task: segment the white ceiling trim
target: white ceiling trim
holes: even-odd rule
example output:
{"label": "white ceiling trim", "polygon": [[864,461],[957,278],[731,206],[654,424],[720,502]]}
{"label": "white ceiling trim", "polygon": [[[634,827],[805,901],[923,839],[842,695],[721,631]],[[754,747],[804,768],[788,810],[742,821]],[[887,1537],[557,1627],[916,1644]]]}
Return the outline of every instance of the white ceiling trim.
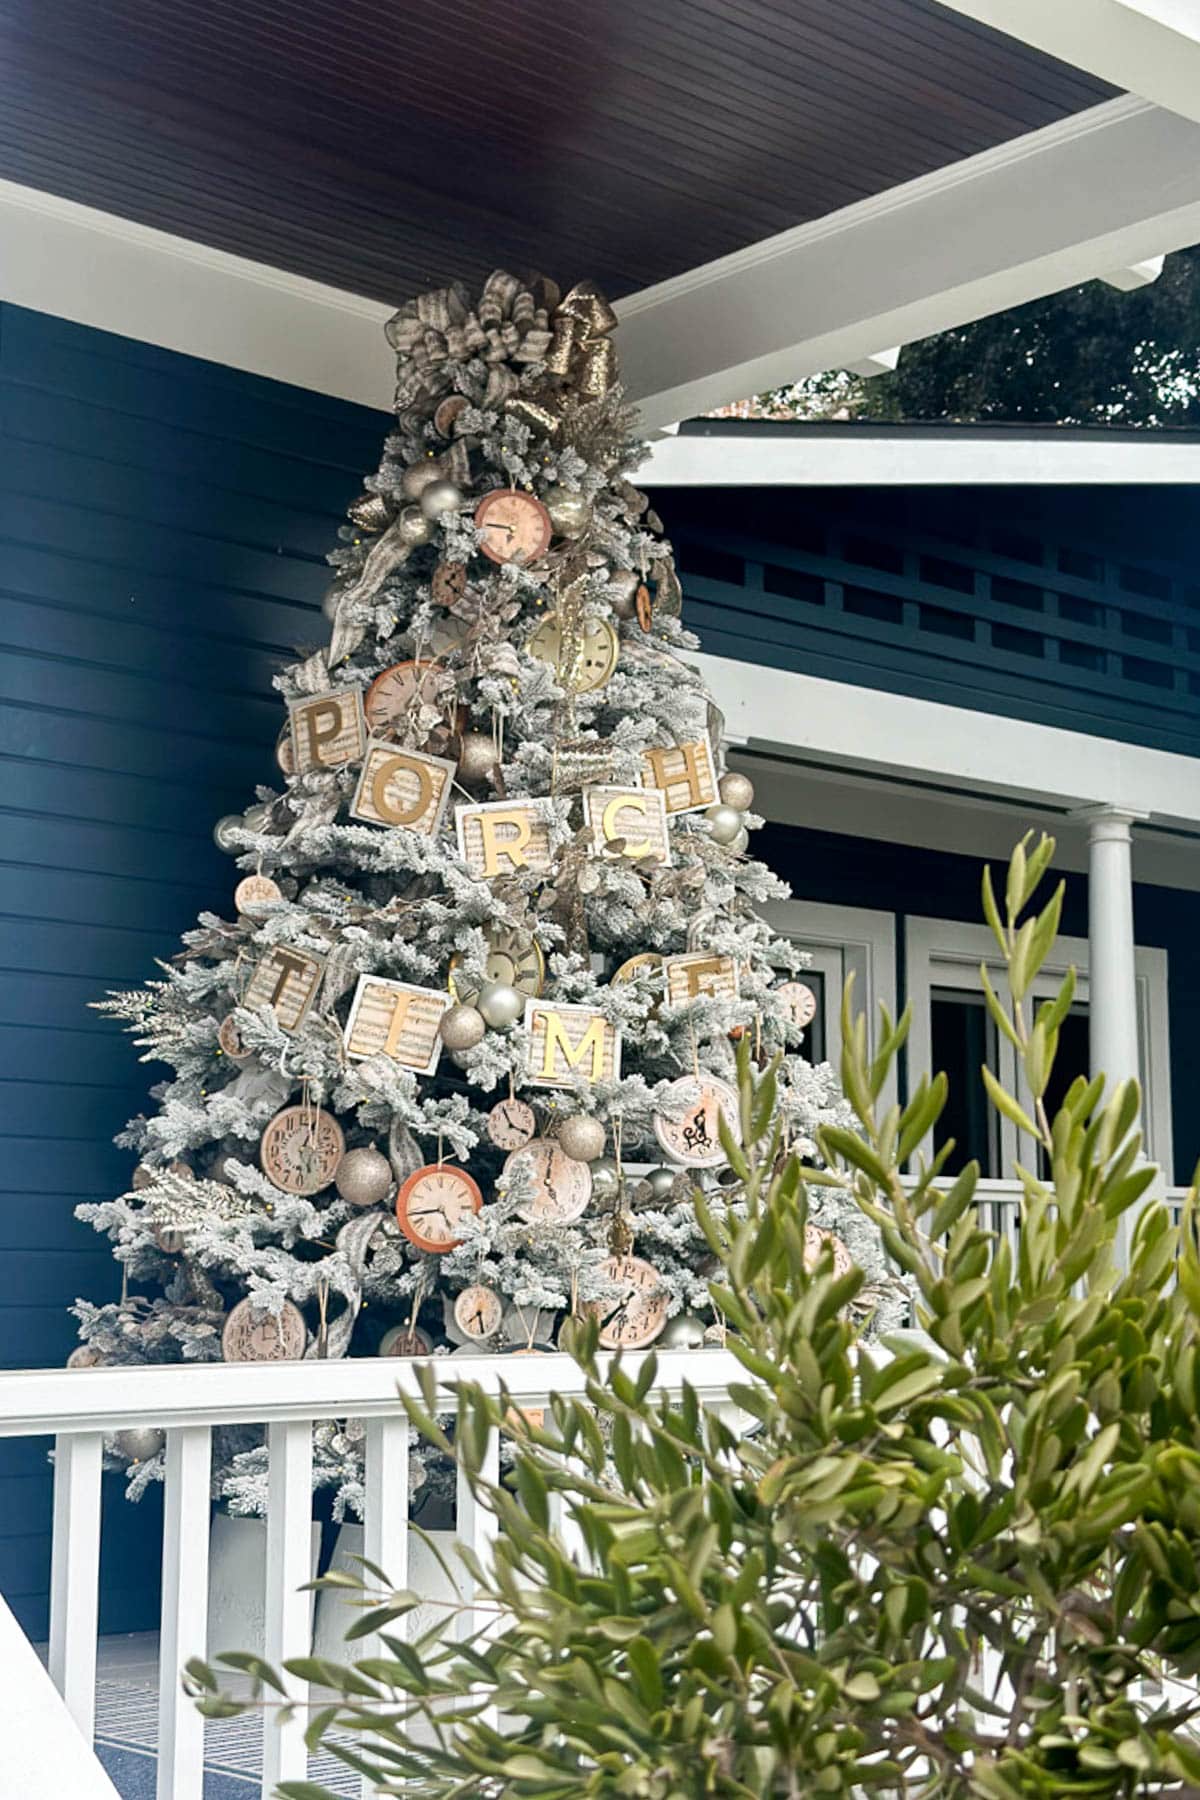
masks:
{"label": "white ceiling trim", "polygon": [[941,0],[949,8],[1194,121],[1200,121],[1200,11],[1193,0]]}
{"label": "white ceiling trim", "polygon": [[[631,395],[641,402],[647,431],[819,370],[847,365],[879,351],[1200,240],[1200,127],[1144,102],[1122,98],[697,268],[619,302],[621,357]],[[0,181],[0,299],[349,400],[386,409],[391,395],[391,357],[381,332],[388,306],[16,184]]]}
{"label": "white ceiling trim", "polygon": [[846,366],[886,345],[909,342],[1200,240],[1200,126],[1145,102],[1125,97],[1100,106],[643,291],[620,303],[622,364],[649,427],[699,414],[823,369]]}
{"label": "white ceiling trim", "polygon": [[1135,485],[1200,484],[1200,442],[1149,433],[1138,439],[1058,436],[1049,428],[973,437],[965,430],[923,430],[918,434],[875,430],[867,422],[827,433],[780,428],[777,435],[716,429],[702,435],[689,432],[656,440],[637,477],[647,486],[714,487],[845,487],[1019,485]]}

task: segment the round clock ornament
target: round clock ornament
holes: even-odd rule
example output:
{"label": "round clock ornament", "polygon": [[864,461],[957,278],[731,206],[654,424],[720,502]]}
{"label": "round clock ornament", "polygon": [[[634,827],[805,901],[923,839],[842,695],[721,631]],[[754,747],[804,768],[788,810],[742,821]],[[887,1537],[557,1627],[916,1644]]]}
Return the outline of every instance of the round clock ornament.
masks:
{"label": "round clock ornament", "polygon": [[389,1329],[381,1339],[376,1354],[383,1358],[406,1357],[426,1357],[432,1355],[433,1345],[428,1336],[420,1329],[412,1326],[398,1325]]}
{"label": "round clock ornament", "polygon": [[486,1130],[491,1140],[497,1147],[510,1151],[518,1150],[530,1143],[537,1133],[536,1115],[529,1104],[514,1097],[500,1103],[493,1107],[486,1120]]}
{"label": "round clock ornament", "polygon": [[553,531],[550,515],[541,501],[531,494],[510,488],[494,490],[481,500],[474,514],[474,524],[482,535],[481,551],[495,563],[517,562],[523,566],[539,561],[549,548]]}
{"label": "round clock ornament", "polygon": [[419,711],[425,708],[436,711],[442,708],[447,679],[446,672],[434,661],[407,660],[390,666],[373,679],[362,701],[366,721],[373,735],[385,737],[414,726]]}
{"label": "round clock ornament", "polygon": [[817,998],[810,985],[798,980],[783,982],[775,991],[776,997],[783,1003],[787,1017],[796,1028],[802,1030],[810,1024],[816,1015],[818,1006]]}
{"label": "round clock ornament", "polygon": [[705,1074],[699,1077],[689,1076],[673,1081],[665,1091],[672,1103],[670,1116],[663,1112],[656,1112],[653,1121],[654,1132],[664,1152],[676,1162],[686,1167],[709,1168],[718,1166],[726,1160],[719,1133],[719,1120],[722,1113],[736,1142],[741,1142],[739,1098],[730,1085],[717,1077]]}
{"label": "round clock ornament", "polygon": [[577,652],[568,667],[564,657],[564,644],[557,613],[551,613],[541,620],[528,640],[527,647],[531,654],[554,668],[562,686],[576,693],[595,691],[607,683],[616,668],[620,653],[620,642],[612,625],[605,619],[585,620],[580,636]]}
{"label": "round clock ornament", "polygon": [[517,928],[489,927],[485,934],[487,941],[484,980],[481,985],[461,972],[463,959],[460,953],[454,953],[450,959],[448,984],[460,1002],[473,1006],[477,1004],[481,986],[489,984],[510,987],[526,998],[536,998],[542,993],[545,971],[545,962],[541,947],[530,932]]}
{"label": "round clock ornament", "polygon": [[440,436],[447,438],[452,437],[456,420],[469,403],[467,397],[461,394],[450,394],[440,401],[433,414],[433,426]]}
{"label": "round clock ornament", "polygon": [[281,732],[277,741],[275,754],[278,765],[285,776],[291,777],[295,772],[295,763],[294,746],[290,723]]}
{"label": "round clock ornament", "polygon": [[632,980],[638,975],[644,973],[655,975],[661,974],[664,959],[662,953],[652,952],[643,952],[630,957],[615,969],[610,978],[610,985],[622,985]]}
{"label": "round clock ornament", "polygon": [[248,917],[258,916],[271,906],[283,900],[282,889],[270,878],[257,873],[245,877],[238,883],[234,895],[234,901],[237,912]]}
{"label": "round clock ornament", "polygon": [[285,1301],[278,1317],[260,1309],[256,1310],[250,1298],[246,1297],[237,1303],[228,1314],[222,1333],[222,1353],[226,1362],[248,1362],[298,1360],[303,1357],[307,1341],[307,1330],[302,1314],[292,1302]]}
{"label": "round clock ornament", "polygon": [[609,1350],[638,1350],[646,1347],[661,1334],[667,1322],[668,1296],[661,1288],[661,1277],[654,1265],[642,1258],[628,1254],[610,1256],[598,1269],[604,1279],[623,1288],[622,1298],[617,1302],[599,1300],[587,1302],[584,1310],[600,1320],[599,1345]]}
{"label": "round clock ornament", "polygon": [[805,1225],[804,1260],[806,1269],[813,1270],[827,1246],[832,1250],[834,1278],[840,1278],[850,1272],[853,1267],[853,1261],[847,1246],[833,1232],[822,1228],[810,1221]]}
{"label": "round clock ornament", "polygon": [[218,1028],[217,1041],[222,1054],[233,1062],[244,1062],[254,1053],[245,1046],[240,1036],[233,1014],[228,1014],[221,1022]]}
{"label": "round clock ornament", "polygon": [[269,1122],[260,1140],[260,1160],[264,1173],[282,1191],[300,1196],[312,1196],[332,1183],[345,1151],[345,1141],[341,1126],[333,1115],[320,1108],[300,1104],[284,1109]]}
{"label": "round clock ornament", "polygon": [[479,1342],[492,1338],[500,1330],[504,1311],[502,1297],[491,1287],[482,1283],[476,1283],[461,1291],[454,1300],[453,1315],[455,1323],[468,1341]]}
{"label": "round clock ornament", "polygon": [[507,1157],[502,1172],[506,1179],[524,1173],[527,1185],[532,1191],[531,1198],[517,1208],[518,1216],[528,1224],[570,1224],[587,1210],[593,1188],[592,1172],[589,1164],[570,1158],[557,1142],[547,1139],[534,1139]]}
{"label": "round clock ornament", "polygon": [[448,609],[465,593],[467,585],[467,572],[464,565],[442,561],[437,564],[431,576],[431,596],[435,603]]}
{"label": "round clock ornament", "polygon": [[455,1165],[442,1163],[420,1167],[401,1184],[396,1199],[396,1218],[401,1230],[418,1249],[435,1254],[442,1254],[455,1248],[463,1241],[460,1233],[466,1219],[482,1210],[483,1200],[479,1186],[465,1170]]}

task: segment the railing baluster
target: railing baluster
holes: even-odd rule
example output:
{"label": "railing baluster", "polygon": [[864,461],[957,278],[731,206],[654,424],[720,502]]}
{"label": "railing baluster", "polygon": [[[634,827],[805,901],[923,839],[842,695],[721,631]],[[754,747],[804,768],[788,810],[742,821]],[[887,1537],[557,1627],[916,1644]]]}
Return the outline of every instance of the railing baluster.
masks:
{"label": "railing baluster", "polygon": [[[457,1476],[457,1536],[485,1567],[489,1564],[497,1530],[496,1516],[476,1499],[461,1468]],[[467,1568],[460,1564],[455,1572],[466,1607],[459,1616],[458,1633],[460,1638],[470,1637],[484,1622],[474,1609],[477,1593],[477,1584]],[[499,1432],[493,1429],[489,1434],[480,1472],[482,1480],[495,1484],[499,1482]]]}
{"label": "railing baluster", "polygon": [[159,1675],[159,1725],[157,1775],[157,1800],[203,1800],[204,1720],[182,1690],[179,1672],[189,1656],[203,1655],[206,1641],[211,1457],[211,1432],[208,1426],[192,1426],[170,1431],[167,1438],[163,1535],[163,1574]]}
{"label": "railing baluster", "polygon": [[48,1667],[52,1680],[88,1744],[94,1736],[96,1660],[97,1652],[101,1482],[103,1439],[99,1432],[57,1435],[54,1482],[50,1626]]}
{"label": "railing baluster", "polygon": [[[266,1660],[278,1670],[287,1659],[310,1654],[310,1595],[299,1590],[311,1579],[311,1517],[312,1425],[305,1421],[271,1424],[268,1429],[269,1464],[265,1633]],[[269,1717],[264,1728],[261,1797],[270,1800],[279,1782],[307,1777],[307,1752],[304,1740],[307,1685],[288,1677],[289,1696],[300,1708],[290,1721],[279,1726]]]}
{"label": "railing baluster", "polygon": [[[410,1427],[407,1417],[378,1417],[367,1420],[365,1443],[364,1557],[384,1570],[394,1590],[409,1586],[409,1449]],[[386,1653],[377,1633],[347,1646],[346,1657],[358,1660]],[[409,1619],[403,1616],[388,1627],[391,1634],[406,1638]],[[370,1777],[363,1776],[363,1800],[372,1800],[377,1788]]]}

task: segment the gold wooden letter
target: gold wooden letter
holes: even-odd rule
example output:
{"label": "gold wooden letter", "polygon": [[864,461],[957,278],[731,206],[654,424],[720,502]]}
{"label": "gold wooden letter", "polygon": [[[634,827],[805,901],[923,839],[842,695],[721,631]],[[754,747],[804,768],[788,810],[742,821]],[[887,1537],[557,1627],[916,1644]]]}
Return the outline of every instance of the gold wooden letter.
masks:
{"label": "gold wooden letter", "polygon": [[365,736],[361,689],[355,685],[292,701],[290,712],[295,767],[300,773],[315,767],[337,767],[356,760],[363,755]]}
{"label": "gold wooden letter", "polygon": [[568,1005],[556,1008],[532,999],[527,1002],[525,1023],[529,1036],[528,1080],[535,1085],[566,1085],[576,1070],[592,1083],[618,1078],[620,1067],[620,1034],[600,1013],[589,1007]]}
{"label": "gold wooden letter", "polygon": [[569,1069],[575,1069],[590,1049],[591,1055],[591,1071],[588,1079],[595,1082],[602,1078],[605,1052],[604,1036],[607,1022],[599,1015],[592,1019],[576,1048],[572,1048],[560,1015],[549,1011],[544,1014],[545,1022],[544,1052],[541,1073],[543,1077],[553,1077],[557,1074],[556,1051],[560,1048]]}
{"label": "gold wooden letter", "polygon": [[[622,835],[616,825],[617,815],[624,809],[640,812],[644,820],[649,814],[649,802],[645,794],[631,793],[623,796],[619,795],[608,801],[603,810],[601,824],[604,841],[609,842]],[[652,853],[655,847],[649,836],[633,841],[625,837],[623,855],[636,859]]]}
{"label": "gold wooden letter", "polygon": [[441,823],[455,766],[447,760],[418,752],[400,749],[390,743],[373,740],[368,745],[359,783],[350,809],[352,817],[383,826],[411,828],[423,835],[434,835]]}
{"label": "gold wooden letter", "polygon": [[695,953],[668,957],[664,961],[668,1002],[673,1005],[683,1004],[701,994],[728,998],[737,997],[739,987],[737,966],[731,955]]}
{"label": "gold wooden letter", "polygon": [[703,809],[715,803],[718,798],[711,746],[707,737],[696,741],[665,747],[648,747],[644,753],[651,785],[663,791],[668,813]]}
{"label": "gold wooden letter", "polygon": [[[526,814],[514,810],[481,814],[479,820],[483,849],[483,866],[485,878],[492,878],[500,872],[501,858],[507,859],[513,870],[528,866],[524,852],[532,838],[532,823]],[[515,828],[516,836],[501,838],[497,835],[502,826]]]}

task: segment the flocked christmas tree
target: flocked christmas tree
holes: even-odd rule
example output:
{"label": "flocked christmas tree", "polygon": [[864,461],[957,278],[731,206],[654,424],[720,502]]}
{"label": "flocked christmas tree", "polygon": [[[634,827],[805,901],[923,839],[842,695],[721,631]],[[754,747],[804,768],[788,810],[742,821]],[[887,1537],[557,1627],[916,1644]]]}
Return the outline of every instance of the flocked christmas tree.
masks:
{"label": "flocked christmas tree", "polygon": [[[597,1310],[609,1345],[720,1341],[706,1291],[712,1265],[687,1197],[698,1181],[720,1208],[727,1171],[716,1131],[719,1109],[734,1121],[733,1042],[747,1032],[760,1058],[785,1050],[779,1097],[792,1143],[809,1150],[815,1125],[842,1113],[834,1075],[798,1055],[808,998],[792,947],[771,935],[756,909],[787,891],[747,850],[753,790],[744,774],[722,771],[721,719],[682,653],[696,645],[679,621],[681,589],[659,521],[629,477],[641,454],[616,375],[612,310],[589,283],[567,293],[497,271],[476,300],[457,284],[405,304],[387,328],[398,357],[395,428],[332,556],[331,641],[277,676],[289,713],[279,746],[283,785],[216,829],[242,871],[233,922],[204,914],[160,979],[103,1003],[172,1074],[120,1140],[140,1157],[129,1194],[79,1213],[112,1239],[126,1279],[120,1303],[77,1306],[84,1341],[74,1360],[135,1362],[547,1349],[571,1312]],[[252,1435],[228,1433],[217,1446],[217,1487],[237,1510],[261,1505],[265,1452]],[[362,1472],[352,1429],[318,1427],[315,1478],[356,1511]],[[844,1238],[886,1296],[883,1258],[858,1214],[827,1190],[820,1222]],[[112,1448],[139,1488],[160,1472],[153,1434],[123,1434]]]}

